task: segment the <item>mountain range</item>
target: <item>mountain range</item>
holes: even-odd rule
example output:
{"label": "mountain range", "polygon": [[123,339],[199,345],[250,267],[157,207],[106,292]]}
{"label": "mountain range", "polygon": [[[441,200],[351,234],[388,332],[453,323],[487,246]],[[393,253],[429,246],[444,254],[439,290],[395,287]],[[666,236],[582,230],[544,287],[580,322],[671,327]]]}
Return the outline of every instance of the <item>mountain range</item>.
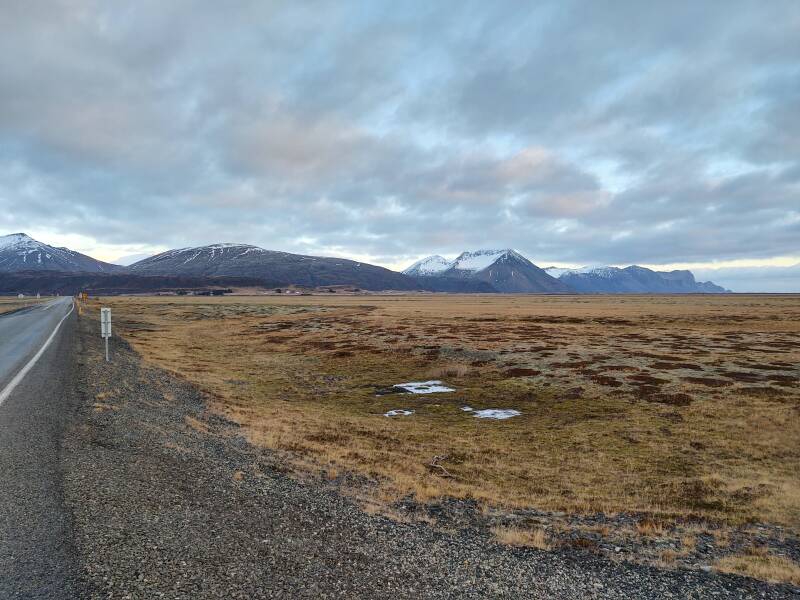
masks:
{"label": "mountain range", "polygon": [[429,257],[418,262],[406,269],[403,273],[420,281],[431,279],[473,281],[488,283],[495,291],[503,293],[569,293],[573,291],[564,283],[553,277],[513,249],[502,250],[481,250],[461,253],[455,260],[449,261],[438,255]]}
{"label": "mountain range", "polygon": [[716,293],[727,291],[711,282],[696,282],[690,271],[658,272],[636,266],[623,268],[607,267],[574,270],[553,268],[542,269],[513,249],[467,251],[450,261],[437,255],[419,261],[400,273],[378,266],[346,259],[300,255],[263,249],[252,245],[224,243],[171,250],[146,258],[126,267],[103,262],[66,248],[57,248],[37,241],[22,232],[0,237],[0,294],[35,289],[44,292],[69,293],[83,289],[113,291],[146,291],[205,286],[238,287],[242,286],[283,287],[292,285],[309,288],[332,286],[350,286],[366,290],[507,293]]}
{"label": "mountain range", "polygon": [[544,269],[551,275],[558,278],[577,293],[724,293],[730,291],[711,282],[697,282],[690,270],[657,271],[634,265],[625,268],[611,267],[599,267],[579,269],[563,269],[552,267]]}

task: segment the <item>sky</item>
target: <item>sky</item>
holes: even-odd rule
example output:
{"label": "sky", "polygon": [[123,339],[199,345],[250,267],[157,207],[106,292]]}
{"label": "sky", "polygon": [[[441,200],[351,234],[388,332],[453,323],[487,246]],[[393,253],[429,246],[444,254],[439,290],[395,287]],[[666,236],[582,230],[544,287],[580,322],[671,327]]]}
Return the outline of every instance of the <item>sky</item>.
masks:
{"label": "sky", "polygon": [[736,281],[739,288],[771,287],[769,291],[800,291],[800,277],[788,267],[800,263],[800,8],[796,0],[695,2],[589,1],[328,2],[196,1],[5,0],[0,15],[0,233],[25,232],[47,243],[67,246],[105,260],[129,260],[170,248],[221,242],[251,243],[274,250],[346,257],[400,269],[430,253],[452,256],[470,248],[515,248],[541,266],[626,265],[681,265]]}

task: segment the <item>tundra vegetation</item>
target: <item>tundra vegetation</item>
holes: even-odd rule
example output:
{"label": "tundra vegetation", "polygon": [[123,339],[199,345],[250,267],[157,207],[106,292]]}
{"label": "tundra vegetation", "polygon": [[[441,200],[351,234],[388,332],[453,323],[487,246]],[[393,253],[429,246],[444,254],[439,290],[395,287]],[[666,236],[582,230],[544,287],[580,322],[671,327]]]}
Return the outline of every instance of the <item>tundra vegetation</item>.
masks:
{"label": "tundra vegetation", "polygon": [[[250,441],[274,449],[292,472],[336,480],[368,509],[389,514],[399,501],[435,502],[450,498],[474,500],[486,513],[532,509],[570,514],[635,515],[628,535],[650,540],[670,533],[680,522],[679,543],[663,556],[663,564],[695,552],[697,536],[707,536],[722,548],[733,533],[764,523],[796,538],[800,528],[800,305],[799,296],[555,296],[322,295],[316,296],[237,296],[221,298],[121,297],[102,299],[114,311],[117,329],[144,358],[193,382],[209,394],[209,410],[235,422]],[[731,544],[731,555],[717,565],[718,569],[799,583],[800,567],[766,549],[740,551]],[[537,527],[513,526],[494,527],[495,537],[510,544],[550,548],[558,541]],[[423,395],[390,393],[395,383],[439,380],[456,391]],[[471,409],[515,409],[522,414],[505,420],[476,419]],[[393,417],[383,416],[394,409],[414,412]]]}
{"label": "tundra vegetation", "polygon": [[47,300],[47,298],[38,299],[35,297],[26,296],[20,300],[17,296],[12,296],[10,297],[0,297],[0,314],[10,312],[18,309],[27,307]]}

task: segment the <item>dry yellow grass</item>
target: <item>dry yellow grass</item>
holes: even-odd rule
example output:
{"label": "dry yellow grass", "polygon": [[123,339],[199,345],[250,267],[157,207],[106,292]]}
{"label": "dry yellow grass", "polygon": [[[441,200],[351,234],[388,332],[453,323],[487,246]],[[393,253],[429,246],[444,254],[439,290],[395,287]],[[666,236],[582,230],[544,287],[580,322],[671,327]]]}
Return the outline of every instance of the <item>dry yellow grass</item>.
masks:
{"label": "dry yellow grass", "polygon": [[496,527],[492,529],[492,533],[498,542],[512,546],[531,547],[543,550],[548,550],[552,549],[552,543],[547,534],[543,529],[526,529],[515,527]]}
{"label": "dry yellow grass", "polygon": [[651,536],[660,536],[667,532],[667,526],[663,523],[659,521],[651,519],[644,519],[636,523],[636,530],[640,535]]}
{"label": "dry yellow grass", "polygon": [[208,433],[209,430],[207,425],[202,421],[198,419],[188,415],[184,416],[184,420],[188,426],[199,432],[204,433]]}
{"label": "dry yellow grass", "polygon": [[719,560],[715,564],[716,570],[726,573],[740,574],[775,583],[787,583],[800,586],[800,565],[785,557],[772,554],[765,548],[755,548],[744,554],[729,556]]}
{"label": "dry yellow grass", "polygon": [[[445,296],[216,297],[212,298],[112,298],[101,302],[114,308],[118,329],[147,360],[187,378],[209,392],[213,410],[240,424],[250,440],[281,452],[300,469],[353,471],[378,481],[372,498],[387,503],[411,493],[421,501],[444,496],[476,499],[482,503],[569,511],[642,512],[660,519],[687,515],[738,524],[753,519],[799,527],[800,399],[800,300],[797,296],[635,297]],[[376,388],[431,378],[443,379],[458,392],[425,396],[392,395],[375,397]],[[459,409],[465,404],[477,408],[515,408],[523,415],[504,421],[477,420]],[[399,407],[416,410],[411,417],[385,418],[382,413]],[[435,455],[448,457],[441,463],[452,477],[428,466]]]}
{"label": "dry yellow grass", "polygon": [[27,298],[19,299],[15,297],[0,297],[0,314],[33,305],[37,303],[45,301],[45,299]]}
{"label": "dry yellow grass", "polygon": [[470,369],[468,365],[456,363],[451,363],[432,369],[430,373],[430,377],[435,378],[462,378],[468,375],[470,371]]}

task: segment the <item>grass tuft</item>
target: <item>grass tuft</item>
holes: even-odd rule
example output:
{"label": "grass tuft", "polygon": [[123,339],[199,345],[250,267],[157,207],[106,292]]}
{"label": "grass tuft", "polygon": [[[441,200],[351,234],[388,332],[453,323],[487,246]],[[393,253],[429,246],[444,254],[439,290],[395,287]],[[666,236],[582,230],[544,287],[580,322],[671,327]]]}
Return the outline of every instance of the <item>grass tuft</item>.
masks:
{"label": "grass tuft", "polygon": [[800,565],[783,556],[776,556],[762,549],[748,551],[744,554],[728,556],[717,561],[714,566],[718,572],[743,575],[775,583],[786,583],[794,585],[800,585]]}
{"label": "grass tuft", "polygon": [[542,529],[526,529],[515,527],[496,527],[492,529],[492,534],[498,542],[508,545],[522,547],[531,547],[543,550],[551,550],[553,545],[547,533]]}

